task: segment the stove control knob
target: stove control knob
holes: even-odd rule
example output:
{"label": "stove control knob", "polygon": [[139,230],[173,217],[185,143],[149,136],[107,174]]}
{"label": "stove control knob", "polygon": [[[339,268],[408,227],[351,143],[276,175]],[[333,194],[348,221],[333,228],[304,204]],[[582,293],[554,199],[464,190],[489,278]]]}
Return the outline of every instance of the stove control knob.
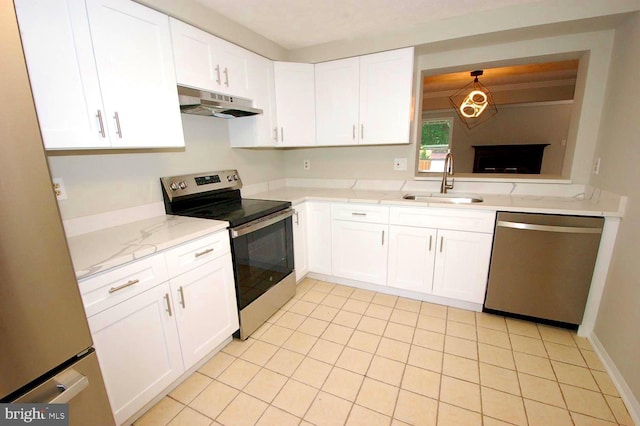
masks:
{"label": "stove control knob", "polygon": [[173,182],[170,185],[170,189],[174,191],[178,189],[179,187],[177,183]]}
{"label": "stove control knob", "polygon": [[236,181],[238,180],[238,177],[235,173],[233,176],[233,180]]}
{"label": "stove control knob", "polygon": [[233,180],[233,176],[229,175],[227,177],[228,182],[232,182]]}
{"label": "stove control knob", "polygon": [[180,188],[181,189],[185,189],[187,186],[186,182],[182,181],[181,180],[178,184],[178,185]]}

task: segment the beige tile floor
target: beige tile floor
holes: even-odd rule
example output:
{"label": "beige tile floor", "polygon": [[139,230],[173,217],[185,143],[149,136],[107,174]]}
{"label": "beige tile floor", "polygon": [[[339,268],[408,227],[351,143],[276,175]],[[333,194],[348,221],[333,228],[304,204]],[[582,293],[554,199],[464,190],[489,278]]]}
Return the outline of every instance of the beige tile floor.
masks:
{"label": "beige tile floor", "polygon": [[246,341],[233,341],[201,368],[137,421],[135,425],[227,425],[231,426],[254,425],[477,425],[633,425],[623,402],[588,341],[569,331],[483,313],[479,313],[307,279],[298,286],[297,295]]}

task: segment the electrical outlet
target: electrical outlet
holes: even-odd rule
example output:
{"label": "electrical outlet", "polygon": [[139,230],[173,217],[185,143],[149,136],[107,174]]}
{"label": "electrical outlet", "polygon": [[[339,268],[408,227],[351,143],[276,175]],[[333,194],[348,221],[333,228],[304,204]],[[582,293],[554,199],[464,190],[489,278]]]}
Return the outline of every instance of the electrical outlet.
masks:
{"label": "electrical outlet", "polygon": [[398,171],[402,171],[407,170],[407,158],[397,158],[395,159],[394,160],[394,170]]}
{"label": "electrical outlet", "polygon": [[310,160],[303,160],[303,169],[306,170],[310,170]]}
{"label": "electrical outlet", "polygon": [[599,156],[594,162],[592,171],[594,175],[598,175],[599,174],[601,159]]}
{"label": "electrical outlet", "polygon": [[52,181],[54,192],[56,196],[57,200],[65,200],[67,199],[67,195],[62,178],[53,178]]}

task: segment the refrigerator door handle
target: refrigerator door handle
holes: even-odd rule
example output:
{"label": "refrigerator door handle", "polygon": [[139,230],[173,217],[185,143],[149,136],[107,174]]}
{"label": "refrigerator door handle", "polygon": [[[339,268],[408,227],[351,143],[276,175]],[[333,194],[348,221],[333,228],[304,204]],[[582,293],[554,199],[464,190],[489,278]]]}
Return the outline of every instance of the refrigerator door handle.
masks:
{"label": "refrigerator door handle", "polygon": [[68,403],[88,386],[89,382],[88,378],[73,369],[69,369],[54,377],[54,381],[56,382],[56,387],[62,391],[59,395],[49,400],[48,404],[59,403]]}

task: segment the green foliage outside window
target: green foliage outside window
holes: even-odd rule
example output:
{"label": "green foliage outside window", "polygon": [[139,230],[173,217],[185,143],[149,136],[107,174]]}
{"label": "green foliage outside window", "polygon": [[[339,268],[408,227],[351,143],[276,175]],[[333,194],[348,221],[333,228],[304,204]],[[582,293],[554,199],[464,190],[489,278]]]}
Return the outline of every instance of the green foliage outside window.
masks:
{"label": "green foliage outside window", "polygon": [[421,160],[426,160],[430,159],[431,153],[435,150],[440,151],[444,150],[445,151],[449,148],[452,122],[450,119],[445,119],[441,120],[431,120],[422,122],[421,137],[421,142],[419,158]]}

